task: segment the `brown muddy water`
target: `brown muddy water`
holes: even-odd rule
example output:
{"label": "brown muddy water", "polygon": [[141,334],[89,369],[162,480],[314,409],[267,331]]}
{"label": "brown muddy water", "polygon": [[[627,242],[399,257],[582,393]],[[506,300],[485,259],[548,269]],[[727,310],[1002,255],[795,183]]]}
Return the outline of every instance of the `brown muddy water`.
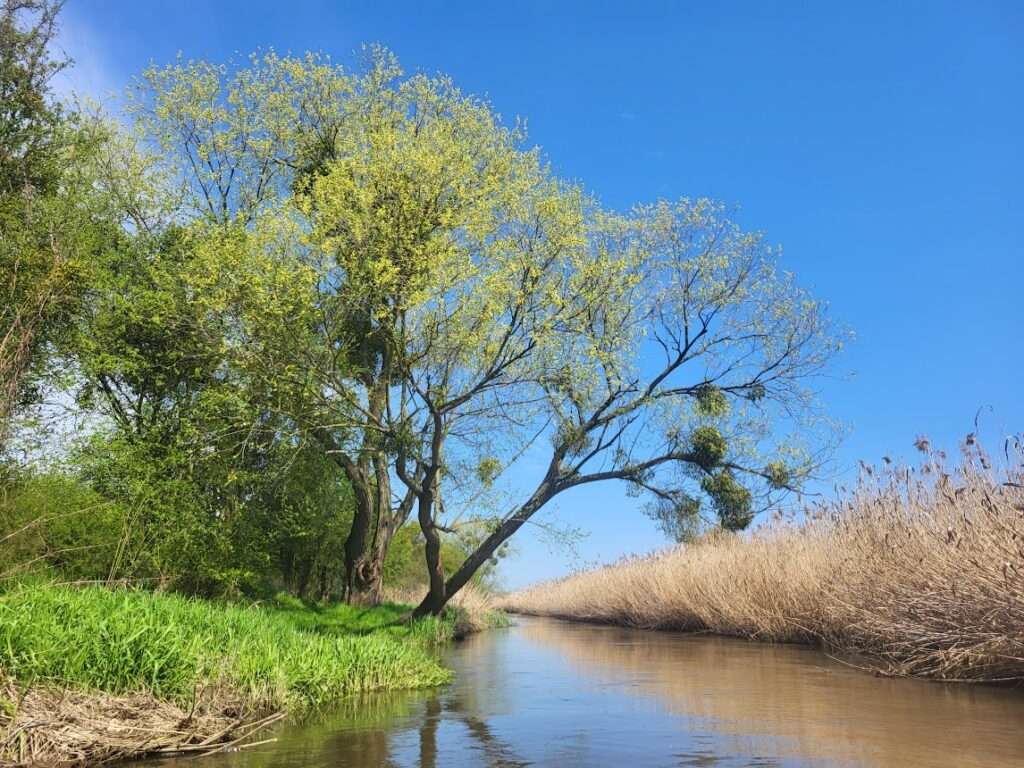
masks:
{"label": "brown muddy water", "polygon": [[1024,766],[1024,690],[883,679],[849,668],[812,649],[761,644],[732,639],[642,631],[519,617],[514,627],[483,633],[449,649],[445,661],[457,673],[453,684],[437,691],[367,697],[318,722],[282,727],[275,743],[194,760],[196,768],[400,767],[516,766],[686,766],[709,768],[732,766],[895,766]]}

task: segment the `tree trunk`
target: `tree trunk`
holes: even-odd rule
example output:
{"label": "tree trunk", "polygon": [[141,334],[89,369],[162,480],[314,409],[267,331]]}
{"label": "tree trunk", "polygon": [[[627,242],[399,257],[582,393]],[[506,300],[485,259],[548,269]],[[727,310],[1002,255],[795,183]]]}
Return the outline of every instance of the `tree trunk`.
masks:
{"label": "tree trunk", "polygon": [[381,437],[375,430],[381,423],[387,400],[387,377],[381,376],[369,385],[368,412],[372,428],[365,433],[361,455],[355,465],[348,461],[346,470],[356,498],[356,510],[351,531],[345,543],[346,599],[350,604],[371,606],[381,603],[383,592],[383,563],[390,543],[391,491],[388,462],[381,449]]}
{"label": "tree trunk", "polygon": [[384,564],[394,535],[408,517],[413,498],[410,494],[397,508],[392,509],[391,488],[388,462],[382,454],[373,457],[374,482],[366,482],[361,502],[368,509],[360,524],[360,529],[357,536],[355,518],[349,539],[346,543],[346,574],[347,602],[357,605],[378,605],[383,599],[383,582]]}
{"label": "tree trunk", "polygon": [[377,606],[383,599],[383,574],[379,563],[372,557],[364,557],[354,564],[353,570],[348,576],[348,591],[347,602],[352,605],[363,606]]}
{"label": "tree trunk", "polygon": [[343,599],[349,603],[361,605],[373,605],[375,591],[379,602],[379,588],[374,590],[374,576],[372,570],[366,568],[365,557],[376,515],[376,499],[369,486],[369,479],[364,466],[351,466],[345,467],[353,492],[355,507],[352,524],[344,545],[345,579]]}
{"label": "tree trunk", "polygon": [[414,611],[413,618],[419,618],[426,615],[438,615],[444,607],[448,600],[441,553],[441,540],[433,520],[434,492],[436,472],[430,472],[424,480],[419,498],[418,519],[425,541],[425,557],[429,582],[428,594]]}
{"label": "tree trunk", "polygon": [[452,576],[439,589],[435,590],[432,581],[431,589],[412,614],[414,618],[430,615],[439,615],[447,603],[494,554],[501,545],[509,538],[540,508],[558,492],[546,478],[531,497],[511,516],[503,521],[466,559]]}

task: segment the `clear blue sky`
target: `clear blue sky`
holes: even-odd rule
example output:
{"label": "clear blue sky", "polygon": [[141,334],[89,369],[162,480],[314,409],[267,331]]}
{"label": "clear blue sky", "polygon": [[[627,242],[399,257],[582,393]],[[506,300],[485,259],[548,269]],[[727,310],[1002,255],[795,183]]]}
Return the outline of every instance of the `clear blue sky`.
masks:
{"label": "clear blue sky", "polygon": [[[784,246],[783,264],[833,307],[858,336],[820,391],[831,412],[851,429],[836,458],[836,476],[848,479],[858,458],[874,462],[882,455],[912,457],[911,441],[921,432],[953,451],[982,406],[984,431],[993,445],[1023,429],[1024,331],[1024,4],[1017,2],[702,3],[332,2],[172,2],[69,0],[65,15],[64,47],[80,62],[70,85],[93,94],[119,89],[148,62],[167,63],[177,54],[218,59],[270,45],[280,51],[323,50],[347,64],[363,42],[380,42],[396,51],[408,71],[448,72],[465,91],[487,95],[503,115],[528,117],[531,140],[543,147],[560,174],[581,180],[610,207],[663,197],[710,195],[741,206],[740,221]],[[588,530],[575,560],[524,531],[518,537],[518,555],[501,569],[508,586],[562,573],[570,568],[664,545],[664,540],[620,489],[592,487],[564,497],[546,519]]]}

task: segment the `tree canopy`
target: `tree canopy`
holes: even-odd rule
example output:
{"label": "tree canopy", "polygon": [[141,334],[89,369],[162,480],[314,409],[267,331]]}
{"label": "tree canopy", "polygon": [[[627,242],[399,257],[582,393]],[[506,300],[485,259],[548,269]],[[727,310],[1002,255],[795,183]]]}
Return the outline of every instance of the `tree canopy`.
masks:
{"label": "tree canopy", "polygon": [[[158,488],[194,521],[172,548],[193,553],[190,569],[213,583],[240,583],[263,567],[245,553],[276,561],[278,578],[307,586],[318,579],[355,603],[379,601],[393,541],[404,547],[414,512],[429,592],[419,611],[434,612],[503,550],[506,541],[548,502],[575,487],[603,481],[623,481],[670,536],[683,540],[712,525],[736,531],[808,477],[829,445],[810,385],[842,343],[824,307],[776,267],[776,253],[760,234],[743,231],[720,203],[703,199],[662,200],[625,211],[609,210],[578,184],[557,177],[519,123],[506,125],[488,102],[461,92],[447,76],[405,75],[392,53],[374,46],[359,69],[347,70],[321,55],[261,55],[230,65],[180,61],[146,71],[132,90],[130,129],[93,117],[88,206],[94,256],[68,331],[50,346],[73,380],[78,406],[104,418],[107,459],[84,450],[85,475],[99,492],[117,496],[125,488]],[[510,489],[503,475],[527,453],[545,466],[528,488]],[[203,536],[222,549],[202,549]]]}

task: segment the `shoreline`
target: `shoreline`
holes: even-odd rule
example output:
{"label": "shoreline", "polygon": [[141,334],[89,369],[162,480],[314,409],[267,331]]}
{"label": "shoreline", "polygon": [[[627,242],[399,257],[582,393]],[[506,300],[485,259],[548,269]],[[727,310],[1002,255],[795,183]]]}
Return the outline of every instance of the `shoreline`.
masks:
{"label": "shoreline", "polygon": [[536,585],[502,597],[497,606],[510,613],[646,629],[710,633],[753,640],[817,646],[831,655],[856,659],[858,667],[882,676],[926,678],[951,682],[1024,683],[1024,488],[1016,474],[1003,483],[965,464],[955,478],[933,472],[922,478],[907,471],[863,485],[847,500],[813,510],[798,522],[781,521],[747,535],[715,532],[667,551],[634,558]]}
{"label": "shoreline", "polygon": [[[1024,677],[1017,677],[996,679],[966,678],[958,679],[896,674],[881,666],[871,664],[871,657],[844,651],[829,645],[821,639],[771,639],[710,629],[682,628],[664,625],[644,626],[597,618],[583,618],[576,616],[551,613],[541,613],[503,608],[503,612],[512,617],[534,618],[588,626],[614,628],[698,638],[703,637],[766,645],[798,648],[818,653],[841,665],[879,678],[916,680],[936,683],[958,685],[975,685],[1024,690]],[[853,659],[863,662],[869,663],[854,663]]]}
{"label": "shoreline", "polygon": [[470,594],[444,618],[407,622],[411,606],[390,603],[369,610],[347,606],[262,608],[213,603],[170,595],[90,587],[78,590],[37,583],[0,593],[0,768],[39,765],[92,766],[117,760],[204,754],[256,744],[267,728],[288,718],[330,707],[365,693],[433,687],[450,681],[452,672],[439,664],[439,647],[501,622],[484,595]]}

